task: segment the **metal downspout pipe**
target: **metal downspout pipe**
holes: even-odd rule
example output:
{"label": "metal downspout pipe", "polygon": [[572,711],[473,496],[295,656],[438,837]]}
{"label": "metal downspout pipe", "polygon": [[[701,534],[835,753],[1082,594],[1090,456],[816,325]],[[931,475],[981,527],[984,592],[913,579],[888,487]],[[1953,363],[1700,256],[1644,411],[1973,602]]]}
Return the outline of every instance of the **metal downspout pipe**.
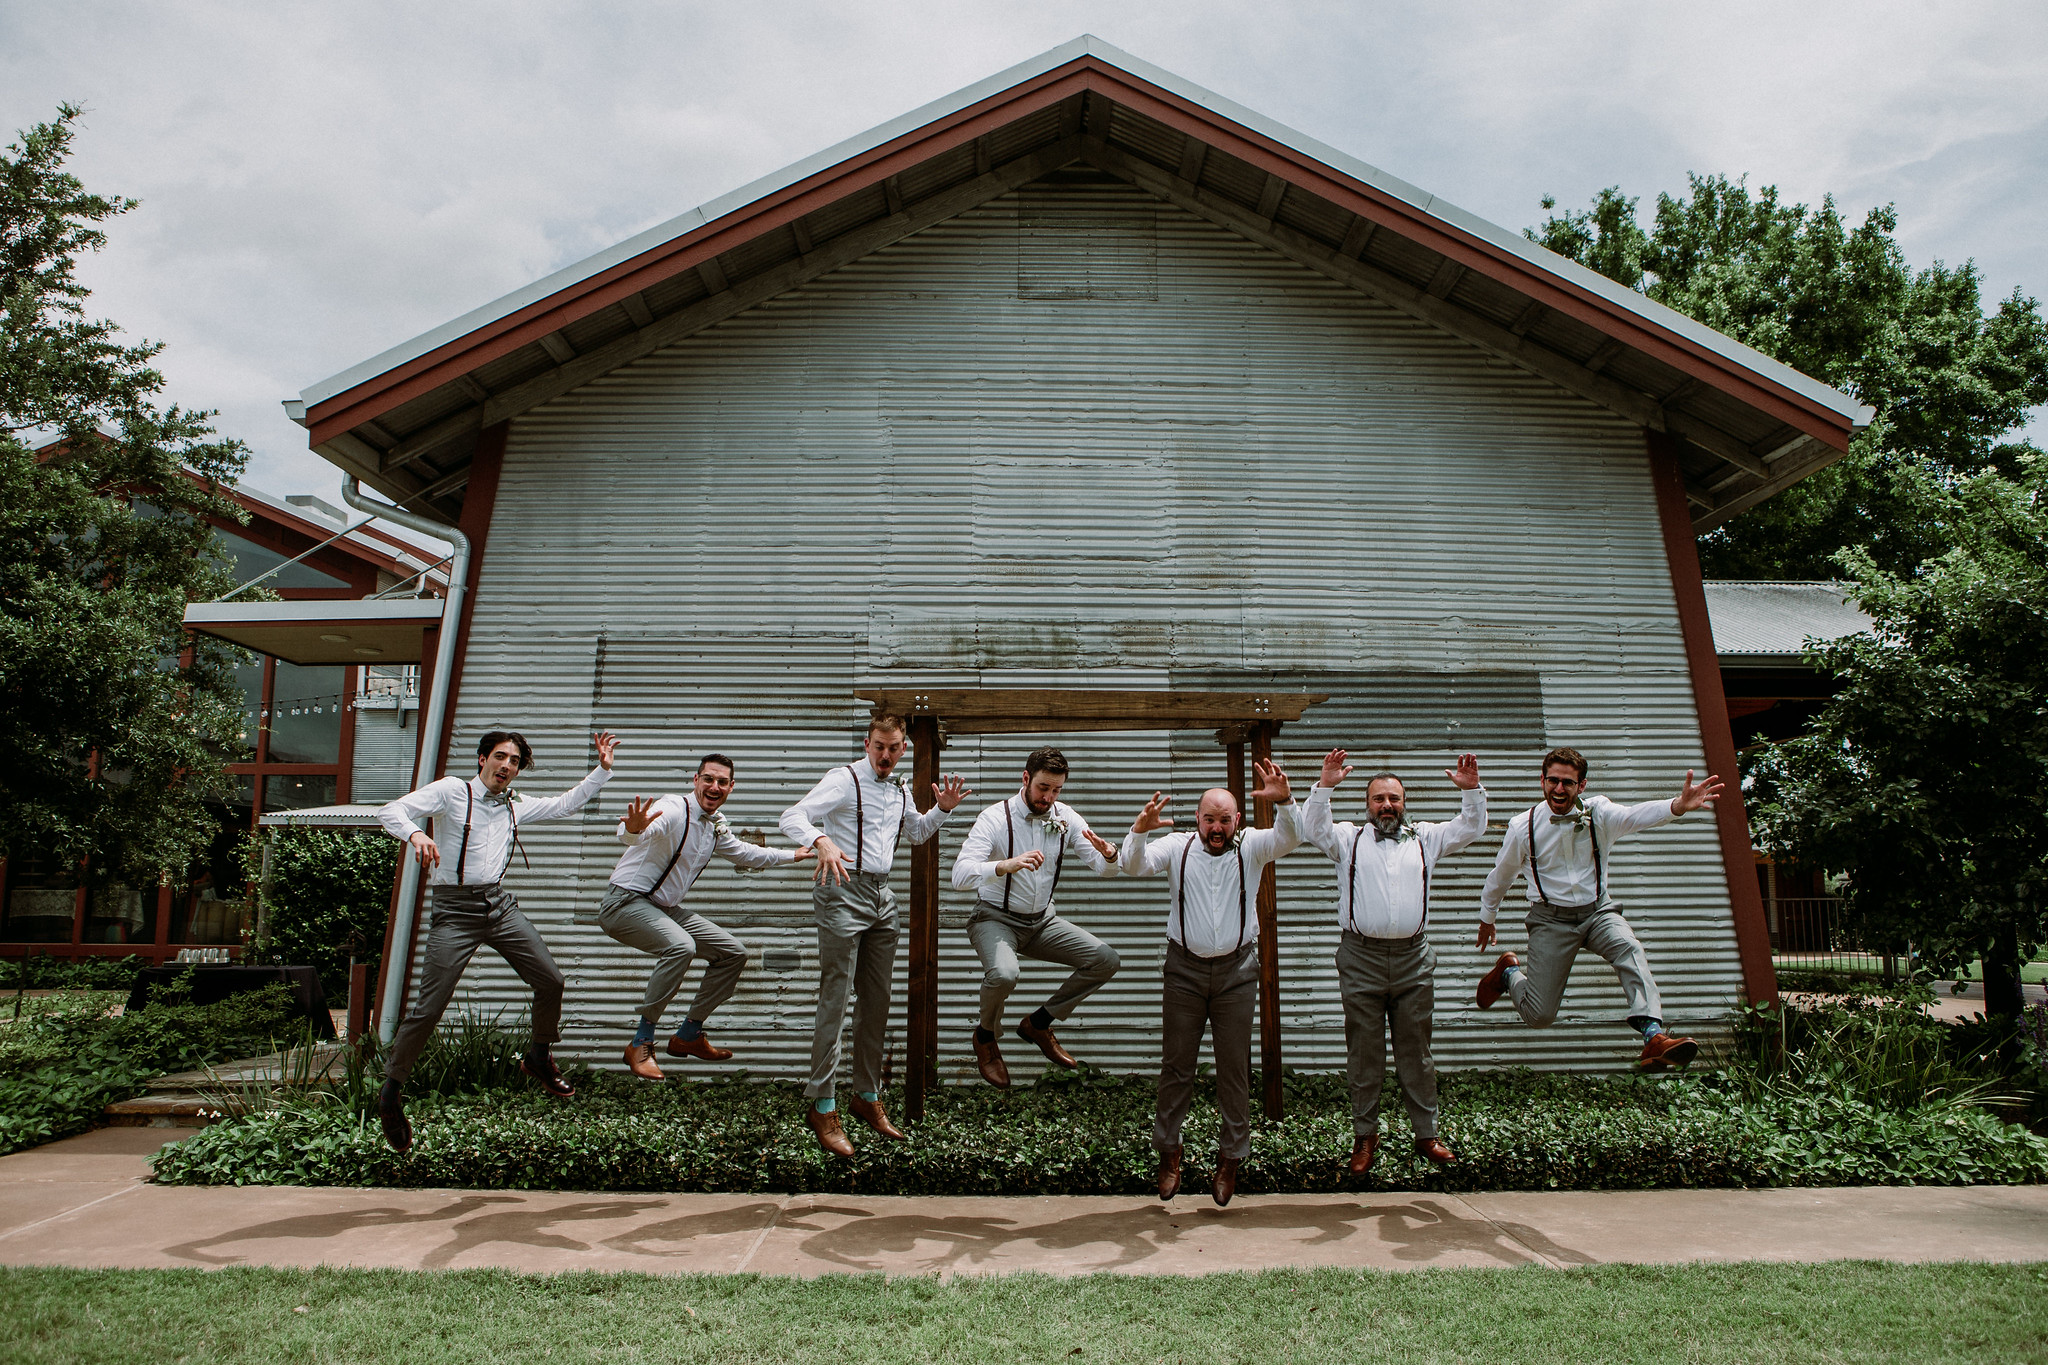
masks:
{"label": "metal downspout pipe", "polygon": [[[471,550],[467,537],[453,528],[364,496],[354,475],[343,481],[342,496],[349,506],[453,545],[439,639],[428,696],[421,714],[419,751],[413,787],[414,791],[435,780],[440,738],[444,723]],[[418,891],[420,867],[408,847],[402,851],[393,936],[381,986],[378,1031],[381,1044],[390,1045],[398,1023],[398,1004],[403,994],[415,919],[411,909]]]}

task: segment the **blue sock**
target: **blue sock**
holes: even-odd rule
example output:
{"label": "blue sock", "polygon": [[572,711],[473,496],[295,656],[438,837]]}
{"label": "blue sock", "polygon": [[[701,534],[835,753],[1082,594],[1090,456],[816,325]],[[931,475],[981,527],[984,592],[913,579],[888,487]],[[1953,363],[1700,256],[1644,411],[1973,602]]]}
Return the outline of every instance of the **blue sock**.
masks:
{"label": "blue sock", "polygon": [[878,1092],[858,1092],[859,1098],[867,1102],[877,1102],[879,1098]]}
{"label": "blue sock", "polygon": [[1518,965],[1509,965],[1503,971],[1503,985],[1511,986],[1514,980],[1524,970]]}
{"label": "blue sock", "polygon": [[814,1110],[819,1113],[833,1113],[836,1109],[836,1100],[830,1096],[816,1098],[813,1103]]}
{"label": "blue sock", "polygon": [[703,1029],[702,1023],[694,1019],[686,1017],[675,1031],[675,1036],[685,1042],[692,1041],[701,1036]]}
{"label": "blue sock", "polygon": [[1646,1043],[1652,1037],[1665,1031],[1660,1019],[1648,1017],[1634,1017],[1628,1022],[1640,1032]]}
{"label": "blue sock", "polygon": [[655,1030],[655,1022],[642,1016],[639,1020],[632,1040],[635,1045],[646,1045],[651,1044]]}

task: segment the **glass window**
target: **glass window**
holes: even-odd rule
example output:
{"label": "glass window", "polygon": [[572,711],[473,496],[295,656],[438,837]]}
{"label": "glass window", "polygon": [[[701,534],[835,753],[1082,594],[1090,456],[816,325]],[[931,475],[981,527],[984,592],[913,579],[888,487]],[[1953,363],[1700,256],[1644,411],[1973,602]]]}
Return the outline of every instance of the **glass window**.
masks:
{"label": "glass window", "polygon": [[[339,762],[345,670],[342,666],[298,666],[278,659],[275,666],[267,762],[335,764]],[[274,809],[266,800],[266,809]]]}
{"label": "glass window", "polygon": [[[287,562],[290,557],[259,545],[241,536],[215,527],[213,534],[214,543],[232,564],[235,582],[239,586]],[[330,589],[351,587],[348,582],[325,573],[301,561],[264,580],[263,586],[278,589]]]}
{"label": "glass window", "polygon": [[89,892],[83,940],[88,943],[149,944],[155,941],[155,921],[159,895],[156,887],[138,888],[121,881],[99,882],[96,878]]}
{"label": "glass window", "polygon": [[265,812],[311,808],[336,804],[336,776],[329,775],[269,774],[265,776],[263,806]]}
{"label": "glass window", "polygon": [[258,733],[263,723],[263,703],[264,659],[260,655],[253,664],[237,665],[236,675],[243,694],[243,717],[240,738],[248,747],[248,757],[252,760],[256,757]]}
{"label": "glass window", "polygon": [[241,929],[253,923],[241,852],[252,825],[254,778],[241,776],[233,800],[213,805],[220,822],[204,860],[194,865],[190,883],[181,896],[183,913],[173,915],[171,942],[195,944],[232,944],[241,942]]}
{"label": "glass window", "polygon": [[10,858],[6,870],[7,896],[4,912],[0,912],[0,938],[10,942],[67,943],[71,941],[78,882],[77,868],[29,853]]}

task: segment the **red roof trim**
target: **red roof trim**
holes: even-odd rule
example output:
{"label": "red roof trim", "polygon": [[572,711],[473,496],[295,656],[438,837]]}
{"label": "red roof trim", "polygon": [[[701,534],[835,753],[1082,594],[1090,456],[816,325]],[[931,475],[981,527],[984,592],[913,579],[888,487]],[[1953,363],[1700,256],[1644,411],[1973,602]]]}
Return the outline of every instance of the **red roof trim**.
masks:
{"label": "red roof trim", "polygon": [[420,356],[309,409],[310,444],[320,444],[590,314],[931,157],[1090,89],[1375,221],[1611,336],[1832,446],[1844,450],[1852,428],[1844,417],[1546,273],[1488,243],[1309,157],[1094,57],[1086,55],[800,181]]}

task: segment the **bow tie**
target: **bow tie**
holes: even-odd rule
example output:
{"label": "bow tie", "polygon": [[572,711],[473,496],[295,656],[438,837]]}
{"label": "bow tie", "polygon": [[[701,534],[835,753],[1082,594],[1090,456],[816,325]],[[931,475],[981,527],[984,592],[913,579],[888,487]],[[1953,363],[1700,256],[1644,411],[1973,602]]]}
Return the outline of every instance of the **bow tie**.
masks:
{"label": "bow tie", "polygon": [[508,789],[504,791],[496,793],[485,791],[480,798],[483,804],[489,805],[508,806],[518,799],[517,795]]}
{"label": "bow tie", "polygon": [[1590,819],[1590,811],[1580,808],[1567,815],[1550,814],[1549,821],[1552,825],[1569,824],[1576,827],[1584,825]]}
{"label": "bow tie", "polygon": [[1410,826],[1402,825],[1392,835],[1385,832],[1377,825],[1373,825],[1376,842],[1385,841],[1399,842],[1415,832]]}

